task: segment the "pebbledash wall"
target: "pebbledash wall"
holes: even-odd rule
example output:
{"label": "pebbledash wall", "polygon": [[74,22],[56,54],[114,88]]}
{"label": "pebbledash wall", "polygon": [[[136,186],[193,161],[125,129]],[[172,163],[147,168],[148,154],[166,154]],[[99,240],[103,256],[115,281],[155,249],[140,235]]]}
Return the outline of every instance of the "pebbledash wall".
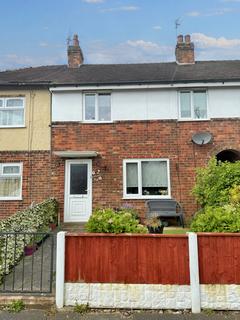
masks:
{"label": "pebbledash wall", "polygon": [[[98,152],[99,156],[93,160],[93,170],[101,170],[102,181],[93,181],[93,207],[109,206],[116,207],[129,203],[139,210],[142,216],[146,213],[145,200],[132,200],[123,198],[123,160],[131,158],[168,158],[170,163],[171,197],[176,198],[183,206],[186,219],[190,218],[198,209],[191,192],[194,183],[195,169],[205,165],[210,157],[225,149],[240,149],[240,118],[224,118],[205,121],[195,121],[183,122],[175,120],[119,121],[103,124],[90,124],[78,122],[53,122],[52,127],[52,151],[69,150],[76,150],[80,151],[93,150]],[[59,200],[61,211],[63,213],[64,195],[64,160],[59,158],[55,157],[52,164],[53,194]],[[213,143],[202,146],[194,145],[191,140],[194,133],[204,131],[210,132],[213,136]]]}
{"label": "pebbledash wall", "polygon": [[201,309],[234,310],[240,310],[240,275],[238,271],[240,267],[240,236],[236,234],[197,234],[191,233],[187,235],[135,235],[125,234],[120,235],[102,234],[67,234],[61,231],[57,237],[56,305],[60,308],[65,305],[86,304],[93,308],[170,309],[191,309],[195,313],[199,313]]}

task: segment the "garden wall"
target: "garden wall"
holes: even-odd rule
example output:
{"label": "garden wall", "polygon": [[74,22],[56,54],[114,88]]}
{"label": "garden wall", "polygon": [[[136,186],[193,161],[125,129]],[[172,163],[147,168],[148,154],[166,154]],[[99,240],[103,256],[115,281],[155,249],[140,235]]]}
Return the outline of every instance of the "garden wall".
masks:
{"label": "garden wall", "polygon": [[95,308],[124,308],[165,309],[190,309],[194,312],[200,312],[201,308],[209,308],[223,310],[240,310],[240,234],[197,234],[191,233],[187,235],[130,235],[124,234],[120,235],[104,234],[66,234],[62,231],[58,236],[57,287],[57,295],[56,300],[58,308],[64,305],[87,304]]}

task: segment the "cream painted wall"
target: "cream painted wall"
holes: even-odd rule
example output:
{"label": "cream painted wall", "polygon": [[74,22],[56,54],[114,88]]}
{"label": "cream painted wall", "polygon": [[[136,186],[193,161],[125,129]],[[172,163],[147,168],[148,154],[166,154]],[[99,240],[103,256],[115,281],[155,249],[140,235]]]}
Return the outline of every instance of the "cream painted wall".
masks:
{"label": "cream painted wall", "polygon": [[25,97],[25,127],[21,128],[0,128],[0,151],[18,151],[41,150],[50,150],[50,128],[49,126],[51,121],[50,112],[51,98],[50,94],[48,90],[16,90],[0,91],[0,97],[14,97],[21,96]]}

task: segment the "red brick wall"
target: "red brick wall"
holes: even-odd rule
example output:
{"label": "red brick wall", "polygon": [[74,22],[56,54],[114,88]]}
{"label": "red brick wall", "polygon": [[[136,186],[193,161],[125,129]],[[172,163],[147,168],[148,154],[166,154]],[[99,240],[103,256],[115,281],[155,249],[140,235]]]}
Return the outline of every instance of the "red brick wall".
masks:
{"label": "red brick wall", "polygon": [[[195,168],[205,165],[211,156],[226,148],[232,148],[240,150],[240,119],[218,119],[210,121],[180,122],[174,120],[168,121],[122,121],[109,124],[54,123],[52,127],[52,150],[89,150],[99,152],[100,156],[93,160],[93,170],[101,169],[102,181],[93,181],[93,207],[106,206],[119,206],[125,203],[129,203],[135,206],[144,216],[145,208],[145,200],[126,200],[122,199],[123,193],[123,178],[122,167],[123,159],[134,158],[170,158],[171,191],[172,196],[182,203],[185,211],[186,217],[190,217],[197,211],[197,206],[193,198],[190,193],[194,183],[195,173]],[[52,168],[53,193],[59,200],[63,212],[64,191],[64,161],[58,158],[54,158]],[[200,131],[208,131],[212,133],[214,138],[213,143],[205,146],[196,146],[190,141],[193,134]]]}
{"label": "red brick wall", "polygon": [[8,216],[14,213],[27,207],[33,202],[37,203],[42,201],[47,198],[51,195],[51,185],[50,181],[51,173],[51,156],[49,151],[38,151],[34,152],[0,152],[0,163],[13,162],[23,162],[23,173],[22,196],[22,200],[10,201],[6,201],[0,200],[0,219]]}

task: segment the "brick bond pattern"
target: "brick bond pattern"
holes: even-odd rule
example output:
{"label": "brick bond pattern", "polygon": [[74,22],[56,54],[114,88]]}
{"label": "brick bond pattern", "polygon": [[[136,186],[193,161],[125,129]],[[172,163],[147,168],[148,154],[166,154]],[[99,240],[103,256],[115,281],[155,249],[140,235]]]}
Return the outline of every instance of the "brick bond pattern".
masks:
{"label": "brick bond pattern", "polygon": [[[156,121],[120,121],[110,124],[53,123],[52,128],[52,151],[69,150],[95,150],[101,155],[93,160],[93,170],[101,169],[102,181],[93,181],[93,207],[106,206],[116,207],[126,203],[131,204],[140,211],[143,217],[145,210],[145,200],[123,200],[123,174],[122,169],[123,159],[134,158],[170,158],[171,195],[182,203],[187,219],[198,209],[193,197],[190,193],[194,183],[195,168],[205,165],[211,156],[225,149],[240,149],[240,119],[217,119],[209,121],[179,122],[174,120]],[[52,164],[52,193],[60,202],[61,213],[63,212],[64,192],[64,160],[59,158],[55,157]],[[193,133],[207,131],[212,133],[214,138],[213,143],[205,146],[196,146],[191,141]]]}
{"label": "brick bond pattern", "polygon": [[16,212],[17,211],[22,210],[33,203],[33,202],[37,203],[42,201],[47,198],[51,195],[51,156],[49,151],[19,152],[7,152],[0,152],[0,163],[15,162],[23,162],[23,172],[22,195],[22,200],[10,201],[5,201],[1,200],[0,213],[0,219],[4,218]]}
{"label": "brick bond pattern", "polygon": [[[210,121],[188,122],[179,122],[174,120],[154,121],[120,121],[108,124],[56,123],[52,125],[52,152],[46,151],[39,151],[29,152],[25,151],[13,152],[0,152],[0,162],[23,162],[23,199],[19,201],[1,201],[0,218],[4,218],[28,206],[33,202],[39,202],[50,196],[55,196],[60,203],[60,210],[63,215],[64,199],[64,188],[65,160],[53,155],[53,151],[68,150],[95,150],[101,155],[93,160],[93,170],[101,170],[102,181],[93,180],[93,208],[103,206],[117,207],[127,203],[132,204],[144,217],[145,207],[145,200],[129,200],[123,199],[123,176],[122,167],[124,159],[135,158],[170,158],[171,195],[183,204],[187,220],[198,208],[190,193],[194,182],[195,168],[205,165],[211,156],[225,149],[233,149],[240,150],[240,119],[218,119]],[[197,146],[192,143],[191,138],[193,134],[201,131],[207,131],[212,133],[214,138],[213,143],[205,146]]]}

